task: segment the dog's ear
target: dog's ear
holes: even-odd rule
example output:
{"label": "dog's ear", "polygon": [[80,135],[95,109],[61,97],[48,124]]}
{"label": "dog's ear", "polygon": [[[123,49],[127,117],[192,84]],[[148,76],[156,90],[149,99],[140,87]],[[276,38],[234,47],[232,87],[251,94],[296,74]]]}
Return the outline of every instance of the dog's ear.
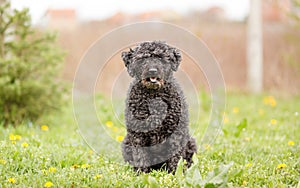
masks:
{"label": "dog's ear", "polygon": [[126,68],[127,66],[127,69],[129,65],[132,61],[133,53],[134,51],[130,48],[131,49],[127,52],[122,52],[121,56],[124,62]]}
{"label": "dog's ear", "polygon": [[133,51],[130,47],[130,50],[127,52],[122,52],[121,56],[125,65],[125,68],[126,66],[128,72],[131,77],[134,77],[134,70],[133,72],[130,68],[130,63],[131,65],[133,59],[134,49]]}
{"label": "dog's ear", "polygon": [[172,62],[171,67],[173,71],[177,71],[177,70],[182,59],[181,54],[179,50],[174,48],[172,51],[171,60]]}

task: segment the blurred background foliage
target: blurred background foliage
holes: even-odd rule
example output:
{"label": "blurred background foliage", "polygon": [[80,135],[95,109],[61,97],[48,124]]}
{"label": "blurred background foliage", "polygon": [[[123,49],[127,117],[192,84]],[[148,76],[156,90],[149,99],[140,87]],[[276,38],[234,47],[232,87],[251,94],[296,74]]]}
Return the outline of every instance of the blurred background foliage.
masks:
{"label": "blurred background foliage", "polygon": [[[93,43],[110,31],[120,26],[137,22],[150,21],[161,21],[174,24],[191,32],[205,42],[218,61],[224,77],[227,91],[238,91],[247,92],[247,64],[246,60],[247,34],[247,16],[239,20],[229,19],[223,6],[216,5],[202,9],[195,7],[184,13],[171,9],[147,10],[136,13],[124,12],[118,9],[112,14],[104,18],[90,19],[80,19],[80,12],[84,10],[91,12],[96,10],[82,7],[76,9],[66,4],[61,8],[49,7],[39,19],[31,20],[32,12],[39,6],[33,6],[29,9],[16,6],[25,2],[11,0],[12,7],[9,0],[0,0],[0,89],[0,118],[4,124],[17,124],[23,121],[33,121],[38,119],[44,114],[60,108],[63,96],[71,93],[71,91],[66,92],[65,83],[72,83],[78,66],[83,55]],[[299,31],[300,19],[300,0],[266,0],[262,2],[263,36],[263,92],[299,96],[300,92],[300,35]],[[130,79],[126,73],[120,56],[122,48],[110,58],[101,72],[95,88],[96,92],[106,95],[111,95],[112,100],[116,101],[125,96]],[[196,92],[201,98],[202,94],[209,91],[209,83],[207,83],[206,76],[189,55],[183,52],[183,61],[180,67],[181,73],[177,75],[186,92]],[[86,83],[81,83],[83,93],[88,80],[90,72],[86,72]],[[201,99],[201,103],[206,104],[209,99]],[[184,79],[179,75],[185,75]]]}
{"label": "blurred background foliage", "polygon": [[61,104],[64,86],[57,78],[60,74],[63,62],[64,52],[56,44],[56,35],[52,33],[44,33],[40,32],[31,26],[31,21],[28,9],[18,10],[11,8],[10,3],[6,1],[0,3],[0,89],[0,119],[3,121],[4,125],[11,124],[15,125],[24,121],[32,121],[36,120],[45,113],[55,109],[59,109]]}

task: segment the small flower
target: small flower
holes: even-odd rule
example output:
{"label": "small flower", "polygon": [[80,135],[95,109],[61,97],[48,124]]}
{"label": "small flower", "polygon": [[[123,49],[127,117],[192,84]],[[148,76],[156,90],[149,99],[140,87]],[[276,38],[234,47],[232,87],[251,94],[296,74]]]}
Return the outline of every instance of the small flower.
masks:
{"label": "small flower", "polygon": [[79,168],[80,166],[76,164],[75,164],[71,166],[71,170],[73,170]]}
{"label": "small flower", "polygon": [[276,102],[277,101],[273,100],[271,101],[270,102],[270,106],[275,107],[276,106]]}
{"label": "small flower", "polygon": [[22,137],[19,135],[15,135],[16,140],[21,140]]}
{"label": "small flower", "polygon": [[297,111],[293,114],[296,116],[300,115],[299,114]]}
{"label": "small flower", "polygon": [[251,139],[250,137],[245,137],[244,140],[248,142],[252,140]]}
{"label": "small flower", "polygon": [[15,184],[16,182],[17,181],[13,178],[8,178],[8,180],[7,181],[12,184]]}
{"label": "small flower", "polygon": [[266,105],[270,104],[269,103],[269,97],[264,97],[263,99],[263,103]]}
{"label": "small flower", "polygon": [[49,181],[45,183],[44,186],[44,187],[48,188],[53,186],[53,183]]}
{"label": "small flower", "polygon": [[277,120],[275,119],[271,119],[270,123],[272,124],[270,125],[276,125],[277,124]]}
{"label": "small flower", "polygon": [[117,127],[113,127],[113,131],[116,132],[118,131],[118,128]]}
{"label": "small flower", "polygon": [[51,167],[47,170],[51,173],[55,173],[56,172],[56,168],[55,167]]}
{"label": "small flower", "polygon": [[88,152],[90,155],[94,154],[94,151],[93,150],[89,150]]}
{"label": "small flower", "polygon": [[9,140],[12,141],[16,141],[17,140],[15,135],[14,134],[10,134],[9,136]]}
{"label": "small flower", "polygon": [[48,131],[49,129],[50,128],[46,125],[42,125],[41,128],[42,131]]}
{"label": "small flower", "polygon": [[48,175],[48,171],[44,169],[43,168],[42,172],[44,175]]}
{"label": "small flower", "polygon": [[294,146],[295,144],[295,142],[291,140],[288,142],[289,147],[290,146]]}
{"label": "small flower", "polygon": [[226,117],[225,116],[223,120],[224,124],[225,124],[229,122],[229,119]]}
{"label": "small flower", "polygon": [[14,146],[16,143],[16,141],[11,141],[11,142]]}
{"label": "small flower", "polygon": [[30,145],[26,142],[23,142],[21,145],[21,147],[26,148]]}
{"label": "small flower", "polygon": [[0,164],[4,165],[8,162],[6,160],[2,159],[0,159]]}
{"label": "small flower", "polygon": [[101,174],[97,174],[92,178],[94,179],[98,179],[102,178],[102,175]]}
{"label": "small flower", "polygon": [[277,167],[277,169],[282,169],[287,167],[287,165],[285,164],[278,164]]}
{"label": "small flower", "polygon": [[204,144],[203,146],[205,150],[210,150],[211,149],[211,145],[209,144]]}
{"label": "small flower", "polygon": [[248,168],[252,167],[252,163],[249,163],[244,166]]}
{"label": "small flower", "polygon": [[122,142],[124,140],[124,136],[120,136],[122,135],[118,136],[117,135],[116,139],[118,142]]}
{"label": "small flower", "polygon": [[81,168],[84,169],[90,168],[90,165],[88,164],[83,164],[82,163]]}
{"label": "small flower", "polygon": [[265,105],[268,105],[272,107],[275,107],[277,103],[276,102],[275,98],[272,96],[266,96],[268,97],[264,97],[263,101]]}
{"label": "small flower", "polygon": [[108,121],[104,124],[109,128],[113,126],[113,122],[112,121]]}
{"label": "small flower", "polygon": [[259,109],[258,111],[259,115],[263,116],[264,114],[264,110],[263,109]]}
{"label": "small flower", "polygon": [[232,111],[234,111],[232,112],[236,114],[239,113],[239,108],[238,107],[234,107]]}

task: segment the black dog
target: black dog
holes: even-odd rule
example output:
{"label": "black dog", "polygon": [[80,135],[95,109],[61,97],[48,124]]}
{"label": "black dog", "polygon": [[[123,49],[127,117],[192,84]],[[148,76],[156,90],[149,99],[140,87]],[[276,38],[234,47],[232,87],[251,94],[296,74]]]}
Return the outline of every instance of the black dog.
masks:
{"label": "black dog", "polygon": [[195,139],[189,135],[188,120],[188,109],[183,92],[175,80],[173,72],[177,70],[181,60],[181,56],[180,51],[158,40],[153,42],[145,42],[140,44],[135,48],[121,54],[130,76],[134,78],[130,86],[126,102],[126,108],[125,115],[127,131],[127,135],[122,143],[122,153],[125,161],[134,166],[135,170],[145,172],[149,172],[153,169],[165,169],[169,172],[175,172],[178,162],[181,157],[186,160],[188,168],[192,162],[192,156],[197,150]]}

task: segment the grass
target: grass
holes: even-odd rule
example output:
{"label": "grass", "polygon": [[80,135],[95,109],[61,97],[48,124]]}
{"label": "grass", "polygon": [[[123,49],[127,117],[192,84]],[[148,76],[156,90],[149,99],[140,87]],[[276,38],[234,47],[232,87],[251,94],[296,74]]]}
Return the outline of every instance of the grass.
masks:
{"label": "grass", "polygon": [[[178,170],[174,176],[163,171],[154,171],[149,174],[136,175],[130,166],[124,164],[120,161],[103,154],[99,155],[88,147],[79,134],[77,126],[73,119],[71,107],[65,107],[62,113],[52,115],[32,124],[23,124],[16,127],[0,128],[0,187],[40,187],[181,187],[218,187],[222,186],[229,187],[300,187],[300,97],[276,97],[265,95],[256,95],[234,94],[227,94],[227,106],[224,118],[223,132],[217,138],[213,144],[202,144],[202,148],[194,158],[194,165],[188,170],[184,170],[183,161],[180,162]],[[112,138],[111,142],[119,144],[125,134],[122,122],[124,118],[120,112],[117,119],[103,99],[97,98],[101,104],[98,108],[98,114],[105,118],[101,120],[105,126],[107,131]],[[191,120],[192,129],[197,129],[201,126],[205,127],[210,113],[209,103],[202,102],[200,110],[201,123]],[[203,99],[210,98],[202,94]]]}

